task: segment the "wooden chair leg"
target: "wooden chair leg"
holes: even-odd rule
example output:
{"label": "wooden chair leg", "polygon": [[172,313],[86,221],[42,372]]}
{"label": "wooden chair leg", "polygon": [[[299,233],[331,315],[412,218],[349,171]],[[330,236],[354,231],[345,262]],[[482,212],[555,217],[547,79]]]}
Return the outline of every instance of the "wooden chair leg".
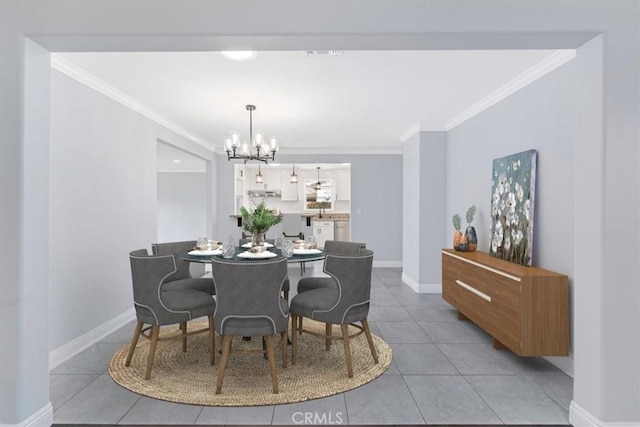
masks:
{"label": "wooden chair leg", "polygon": [[302,315],[301,317],[300,315],[298,318],[298,332],[301,336],[302,335],[303,319]]}
{"label": "wooden chair leg", "polygon": [[369,327],[367,319],[366,318],[361,321],[361,322],[367,339],[374,362],[376,365],[378,362],[378,358],[376,349],[372,337]]}
{"label": "wooden chair leg", "polygon": [[273,335],[268,335],[265,337],[266,339],[267,354],[268,360],[269,368],[272,381],[272,385],[273,393],[276,394],[278,393],[278,383],[276,371],[275,355],[274,348]]}
{"label": "wooden chair leg", "polygon": [[185,352],[187,351],[187,335],[186,337],[187,331],[187,322],[181,322],[180,325],[180,329],[182,333],[182,351]]}
{"label": "wooden chair leg", "polygon": [[325,338],[325,350],[328,351],[330,350],[332,340],[329,338],[332,334],[332,324],[328,323],[326,323],[325,328],[325,336],[326,334],[327,338]]}
{"label": "wooden chair leg", "polygon": [[341,324],[343,342],[344,346],[345,356],[347,367],[348,377],[351,378],[353,377],[352,361],[350,347],[348,328],[348,324]]}
{"label": "wooden chair leg", "polygon": [[215,393],[220,394],[221,392],[223,381],[224,376],[229,356],[231,346],[232,336],[222,336],[222,354],[219,368],[218,369],[218,375],[216,389]]}
{"label": "wooden chair leg", "polygon": [[136,346],[141,332],[143,327],[144,323],[140,321],[138,321],[130,344],[129,350],[125,364],[125,366],[129,366]]}
{"label": "wooden chair leg", "polygon": [[297,359],[297,332],[298,316],[294,315],[291,316],[292,330],[292,365],[296,365]]}
{"label": "wooden chair leg", "polygon": [[287,302],[289,301],[289,291],[283,291],[284,297]]}
{"label": "wooden chair leg", "polygon": [[210,361],[210,365],[215,365],[215,326],[213,314],[208,315],[209,331],[209,341]]}
{"label": "wooden chair leg", "polygon": [[288,328],[281,333],[280,341],[281,347],[282,366],[283,368],[287,368],[287,364],[288,354],[287,350],[288,336]]}
{"label": "wooden chair leg", "polygon": [[148,357],[147,360],[147,364],[145,376],[145,381],[150,379],[156,348],[158,339],[159,332],[159,328],[160,329],[158,325],[153,325],[151,332],[151,339]]}

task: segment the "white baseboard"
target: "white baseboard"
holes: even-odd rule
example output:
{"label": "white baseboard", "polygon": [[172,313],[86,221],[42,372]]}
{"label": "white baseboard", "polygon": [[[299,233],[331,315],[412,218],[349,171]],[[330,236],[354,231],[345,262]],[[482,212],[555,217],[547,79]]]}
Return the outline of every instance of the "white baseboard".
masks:
{"label": "white baseboard", "polygon": [[403,271],[402,276],[402,281],[405,283],[417,293],[431,293],[438,294],[442,293],[442,287],[440,283],[434,284],[426,284],[420,283],[416,281],[405,273]]}
{"label": "white baseboard", "polygon": [[574,378],[574,361],[572,357],[544,357],[544,359],[562,371],[570,377]]}
{"label": "white baseboard", "polygon": [[49,427],[53,422],[53,411],[52,404],[49,402],[42,408],[20,423],[16,424],[6,424],[4,423],[0,424],[0,427]]}
{"label": "white baseboard", "polygon": [[51,370],[108,335],[114,332],[131,321],[136,319],[135,314],[135,308],[132,307],[131,309],[97,327],[66,344],[50,352],[49,357],[49,369]]}
{"label": "white baseboard", "polygon": [[570,403],[569,420],[570,424],[575,427],[640,427],[640,422],[602,422],[588,412],[574,401]]}
{"label": "white baseboard", "polygon": [[376,268],[401,268],[402,266],[402,261],[373,261],[373,267]]}

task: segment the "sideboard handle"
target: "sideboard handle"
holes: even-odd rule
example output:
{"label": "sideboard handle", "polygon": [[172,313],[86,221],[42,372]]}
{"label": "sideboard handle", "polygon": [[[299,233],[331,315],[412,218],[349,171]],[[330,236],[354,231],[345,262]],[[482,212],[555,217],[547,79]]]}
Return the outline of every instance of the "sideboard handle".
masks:
{"label": "sideboard handle", "polygon": [[488,295],[463,282],[464,281],[458,280],[456,278],[456,284],[471,292],[476,295],[485,300],[490,303],[492,300],[491,296]]}

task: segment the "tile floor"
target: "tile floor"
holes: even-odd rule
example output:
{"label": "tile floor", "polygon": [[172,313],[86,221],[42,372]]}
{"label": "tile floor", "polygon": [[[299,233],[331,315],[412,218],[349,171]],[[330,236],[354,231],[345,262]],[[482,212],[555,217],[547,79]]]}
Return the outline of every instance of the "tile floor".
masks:
{"label": "tile floor", "polygon": [[[54,422],[64,424],[182,424],[244,425],[347,424],[359,425],[405,424],[568,424],[568,412],[572,394],[572,379],[541,358],[519,358],[508,351],[492,351],[490,337],[471,323],[458,321],[455,310],[438,295],[417,294],[401,281],[401,269],[375,268],[372,282],[372,301],[369,319],[372,332],[386,340],[392,346],[394,362],[381,377],[357,389],[333,396],[301,403],[274,406],[237,408],[203,407],[171,403],[140,396],[115,384],[106,373],[107,362],[116,349],[129,342],[134,326],[132,322],[51,371],[50,391],[54,412]],[[299,268],[289,268],[290,279],[294,285],[300,277]],[[322,274],[320,265],[307,269],[306,275]]]}

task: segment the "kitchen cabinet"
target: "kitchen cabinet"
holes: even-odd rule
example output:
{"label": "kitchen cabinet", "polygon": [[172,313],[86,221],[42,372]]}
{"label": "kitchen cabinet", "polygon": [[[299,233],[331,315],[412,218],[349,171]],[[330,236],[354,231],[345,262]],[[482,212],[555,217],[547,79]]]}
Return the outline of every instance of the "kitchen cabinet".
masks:
{"label": "kitchen cabinet", "polygon": [[246,169],[245,177],[250,181],[245,186],[247,190],[281,190],[281,171],[279,170],[267,167],[261,167],[261,173],[263,177],[263,183],[256,183],[256,176],[258,172],[258,169]]}
{"label": "kitchen cabinet", "polygon": [[313,221],[313,234],[316,238],[318,247],[320,248],[324,248],[326,240],[334,240],[334,221]]}
{"label": "kitchen cabinet", "polygon": [[335,196],[336,200],[347,201],[351,200],[351,175],[350,170],[336,170],[336,181]]}
{"label": "kitchen cabinet", "polygon": [[299,201],[299,183],[290,183],[290,173],[287,169],[287,171],[281,171],[281,175],[280,179],[281,185],[281,200],[286,201]]}

